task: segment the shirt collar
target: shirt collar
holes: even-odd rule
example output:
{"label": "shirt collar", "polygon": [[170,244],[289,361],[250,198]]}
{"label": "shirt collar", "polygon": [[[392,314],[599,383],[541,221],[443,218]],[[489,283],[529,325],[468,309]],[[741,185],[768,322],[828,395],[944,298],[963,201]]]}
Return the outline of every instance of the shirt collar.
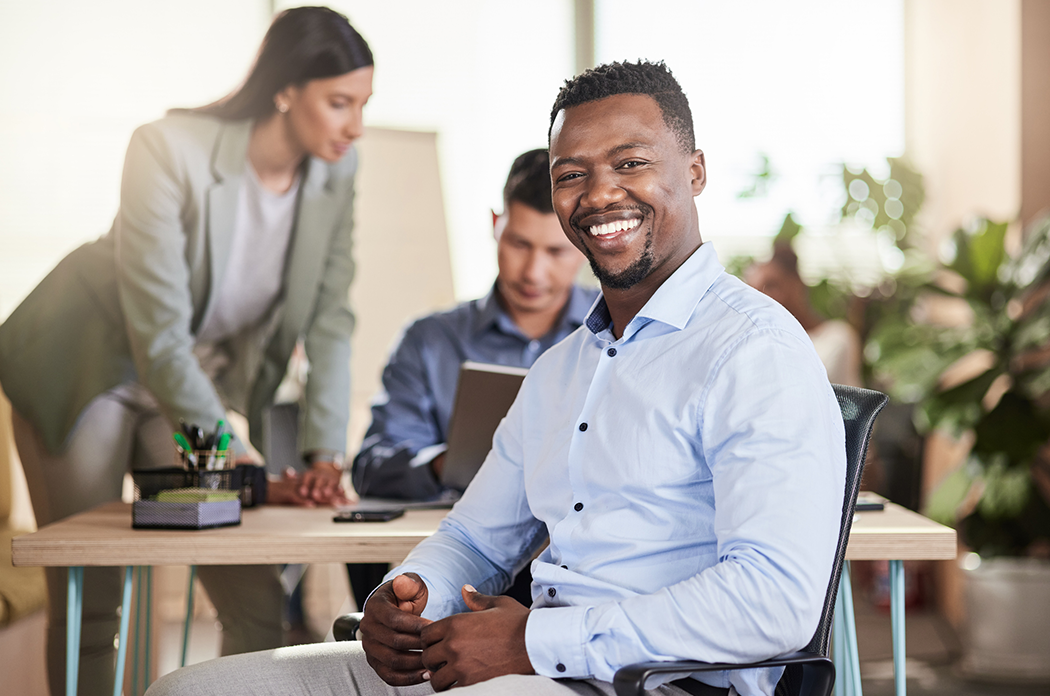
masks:
{"label": "shirt collar", "polygon": [[496,287],[494,283],[488,293],[476,302],[476,311],[474,322],[473,331],[475,335],[483,333],[498,325],[498,319],[503,313],[496,296]]}
{"label": "shirt collar", "polygon": [[[718,260],[713,245],[709,242],[701,245],[656,291],[623,331],[624,338],[631,334],[650,321],[658,321],[679,330],[685,328],[698,303],[724,269]],[[600,296],[585,320],[587,328],[596,336],[610,329],[612,320],[604,298]]]}
{"label": "shirt collar", "polygon": [[[523,336],[510,317],[504,311],[498,302],[496,285],[494,284],[488,293],[477,301],[473,332],[477,336],[495,327],[507,333]],[[558,322],[551,332],[562,330],[567,335],[583,324],[593,303],[592,294],[577,285],[573,285],[566,305]]]}

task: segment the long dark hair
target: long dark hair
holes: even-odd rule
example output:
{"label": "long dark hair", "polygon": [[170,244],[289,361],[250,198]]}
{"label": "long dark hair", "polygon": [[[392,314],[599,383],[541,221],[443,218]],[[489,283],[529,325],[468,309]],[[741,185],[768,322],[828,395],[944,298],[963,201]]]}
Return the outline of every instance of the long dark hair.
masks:
{"label": "long dark hair", "polygon": [[341,75],[373,64],[373,56],[366,42],[350,24],[345,16],[327,7],[296,7],[282,12],[275,17],[264,38],[254,63],[242,85],[218,101],[189,111],[208,114],[231,120],[265,118],[275,111],[274,96],[289,85],[302,85],[311,80]]}

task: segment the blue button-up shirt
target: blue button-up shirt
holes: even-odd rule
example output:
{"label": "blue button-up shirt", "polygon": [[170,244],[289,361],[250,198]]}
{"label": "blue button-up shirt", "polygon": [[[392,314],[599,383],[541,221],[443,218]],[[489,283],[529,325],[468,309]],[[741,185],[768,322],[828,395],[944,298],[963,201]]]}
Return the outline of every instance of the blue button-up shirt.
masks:
{"label": "blue button-up shirt", "polygon": [[448,311],[432,314],[416,321],[407,328],[384,369],[382,380],[383,388],[372,404],[373,420],[353,465],[353,483],[359,495],[427,501],[441,494],[442,488],[426,464],[444,449],[461,363],[467,360],[509,366],[529,368],[543,352],[581,326],[597,294],[597,290],[574,287],[558,321],[548,334],[538,339],[529,339],[500,307],[494,289],[481,299],[464,303]]}
{"label": "blue button-up shirt", "polygon": [[[596,678],[610,682],[617,668],[637,661],[687,659],[740,664],[802,648],[815,632],[830,576],[843,500],[845,468],[844,432],[839,406],[806,332],[782,307],[723,271],[710,244],[704,244],[665,282],[615,340],[604,299],[598,300],[582,328],[542,356],[528,374],[480,472],[434,536],[420,544],[394,573],[416,571],[429,586],[428,619],[466,610],[459,589],[465,582],[496,595],[550,534],[550,544],[532,564],[534,601],[525,632],[528,655],[537,673],[552,677]],[[722,687],[732,683],[742,695],[772,693],[780,669],[713,675]]]}

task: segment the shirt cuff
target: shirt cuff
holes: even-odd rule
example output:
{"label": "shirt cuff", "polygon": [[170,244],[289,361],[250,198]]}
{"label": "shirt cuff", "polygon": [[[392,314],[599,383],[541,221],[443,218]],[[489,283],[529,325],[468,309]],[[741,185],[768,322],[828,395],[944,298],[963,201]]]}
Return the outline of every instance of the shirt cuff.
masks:
{"label": "shirt cuff", "polygon": [[422,448],[409,462],[409,467],[415,467],[427,465],[440,455],[447,451],[448,447],[447,443],[441,443]]}
{"label": "shirt cuff", "polygon": [[[436,621],[456,613],[460,613],[465,608],[456,606],[454,601],[439,596],[435,589],[435,585],[423,574],[416,568],[398,566],[391,569],[383,578],[379,586],[383,585],[392,580],[399,575],[408,572],[413,572],[417,574],[426,586],[428,595],[427,604],[422,612],[421,617],[432,621]],[[380,587],[373,589],[365,600],[365,606],[371,597]],[[358,611],[364,611],[363,606]]]}
{"label": "shirt cuff", "polygon": [[582,634],[585,624],[585,617],[589,607],[576,606],[572,607],[550,607],[531,610],[527,620],[525,637],[527,654],[536,673],[551,678],[566,678],[583,679],[592,677],[592,670],[588,667],[584,649],[585,640]]}
{"label": "shirt cuff", "polygon": [[318,462],[332,462],[340,469],[344,469],[344,453],[338,451],[322,449],[318,449],[307,453],[304,457],[308,464],[312,465]]}

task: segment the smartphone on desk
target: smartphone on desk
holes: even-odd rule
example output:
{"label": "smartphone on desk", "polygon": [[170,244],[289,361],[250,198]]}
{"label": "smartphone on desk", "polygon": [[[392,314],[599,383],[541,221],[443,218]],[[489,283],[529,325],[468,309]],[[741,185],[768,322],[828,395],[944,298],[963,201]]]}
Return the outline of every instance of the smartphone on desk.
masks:
{"label": "smartphone on desk", "polygon": [[346,510],[338,512],[333,518],[333,522],[383,522],[395,519],[404,515],[404,509],[387,509],[385,510]]}
{"label": "smartphone on desk", "polygon": [[885,505],[885,499],[871,492],[861,491],[858,495],[855,510],[856,512],[873,511],[879,511],[884,509]]}

